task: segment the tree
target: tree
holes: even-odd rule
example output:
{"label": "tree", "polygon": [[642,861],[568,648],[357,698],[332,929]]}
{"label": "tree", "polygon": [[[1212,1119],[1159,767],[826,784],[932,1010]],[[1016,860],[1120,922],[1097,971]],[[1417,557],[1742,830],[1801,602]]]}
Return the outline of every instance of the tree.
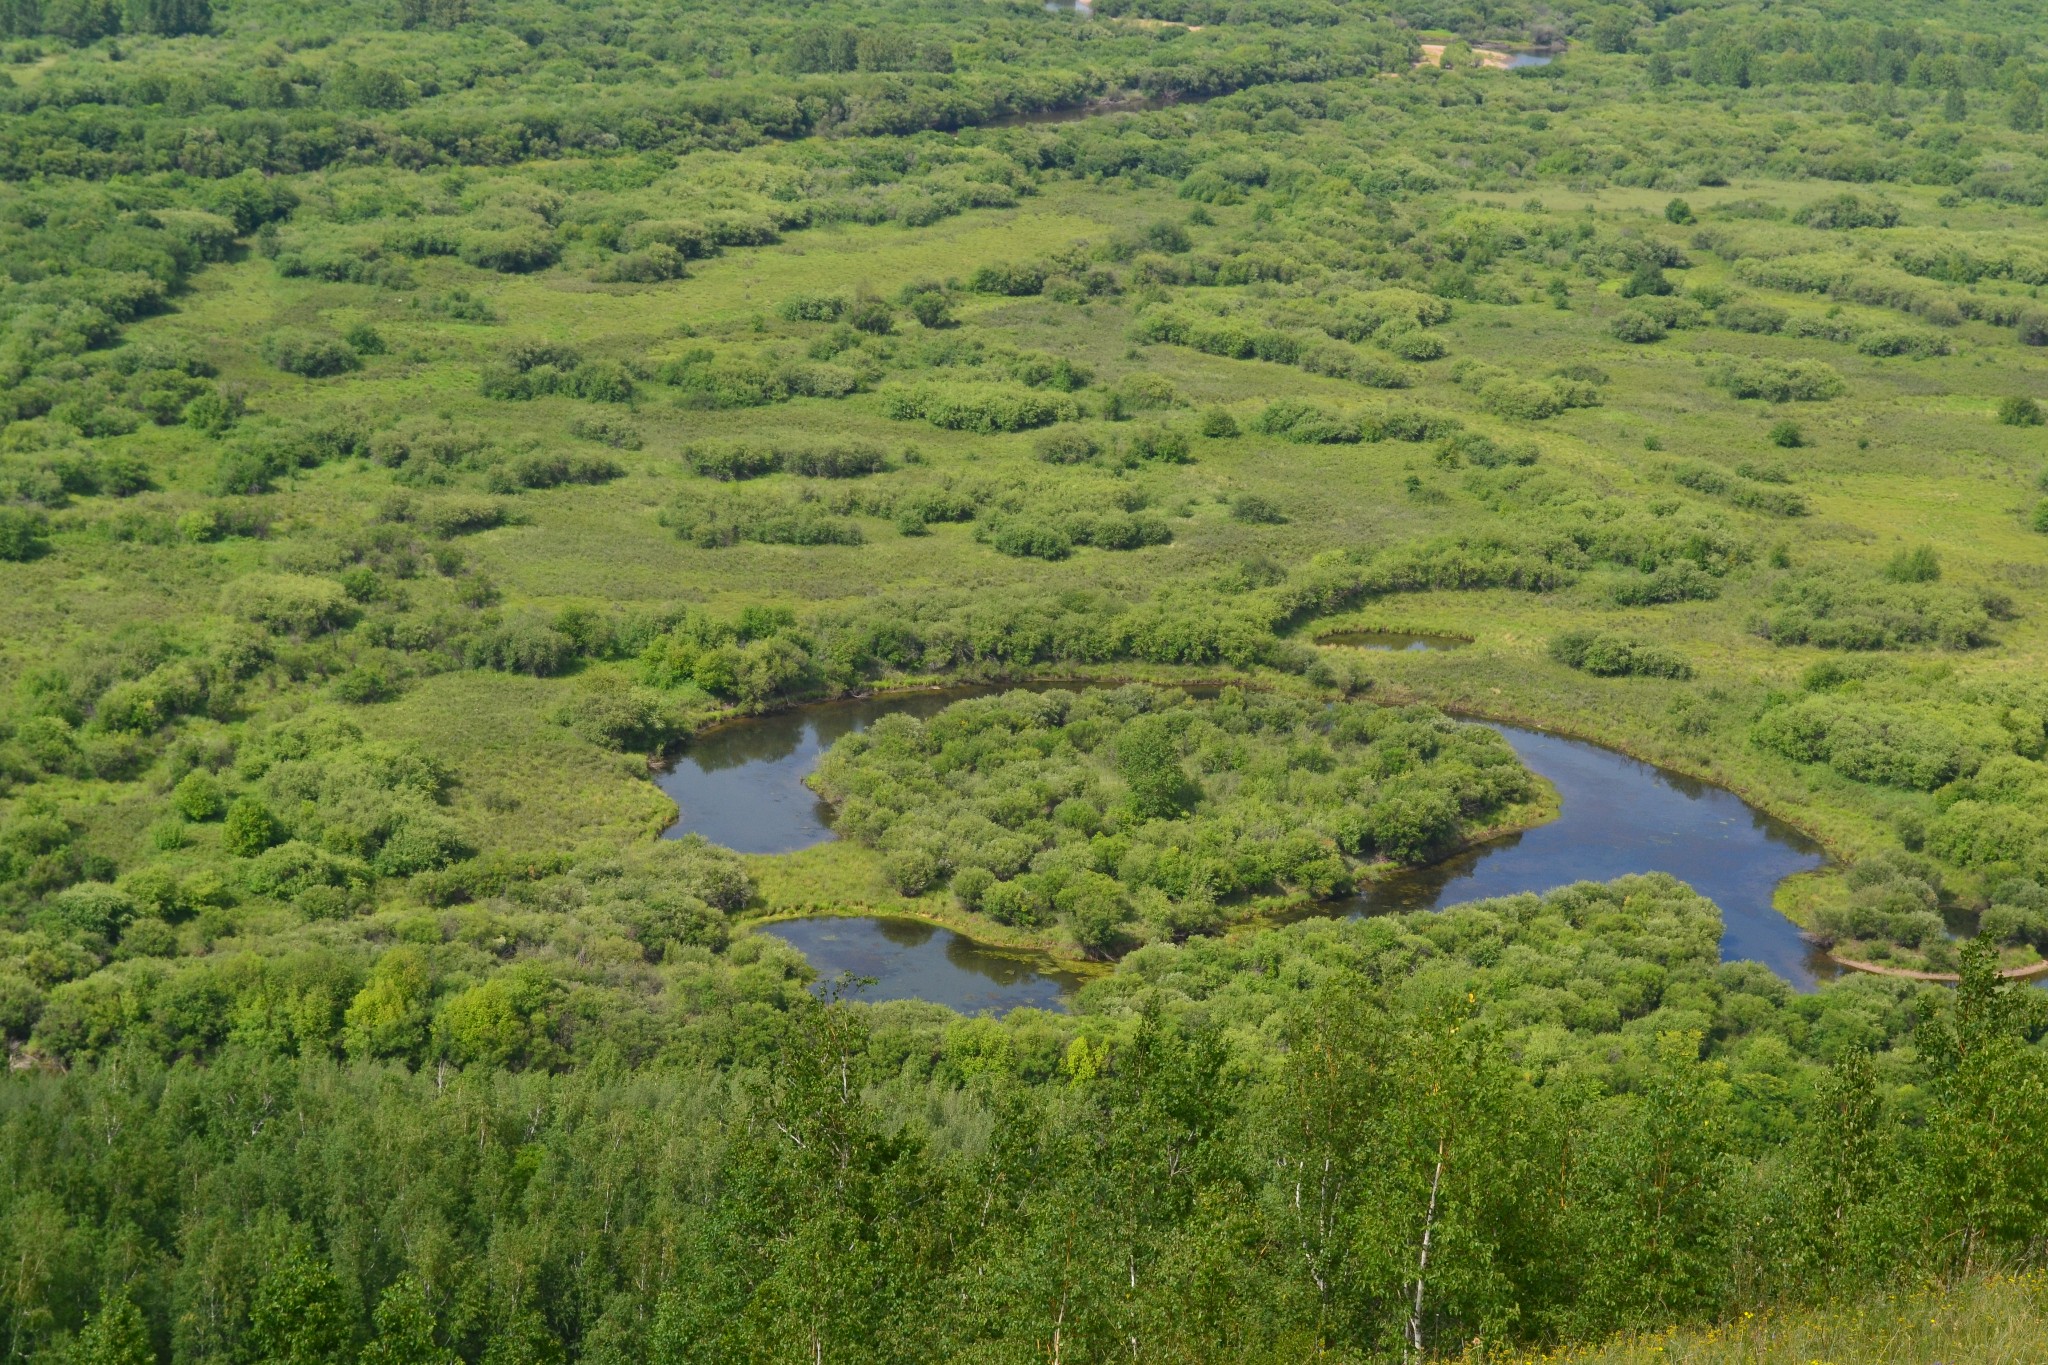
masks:
{"label": "tree", "polygon": [[1662,52],[1658,52],[1651,55],[1646,65],[1646,73],[1652,85],[1660,88],[1671,85],[1675,77],[1673,65],[1668,55]]}
{"label": "tree", "polygon": [[1141,818],[1169,818],[1180,813],[1197,793],[1181,765],[1175,737],[1159,717],[1140,717],[1130,722],[1116,739],[1117,769],[1130,790],[1133,805]]}
{"label": "tree", "polygon": [[125,30],[131,32],[149,33],[168,36],[204,33],[210,30],[213,18],[210,0],[126,0]]}
{"label": "tree", "polygon": [[143,1315],[123,1287],[116,1290],[82,1329],[70,1355],[70,1365],[155,1365],[156,1356]]}
{"label": "tree", "polygon": [[427,1039],[426,1000],[433,981],[425,955],[416,947],[400,946],[384,954],[372,969],[369,980],[349,1005],[344,1020],[344,1044],[349,1054],[355,1058],[416,1057]]}
{"label": "tree", "polygon": [[460,1365],[455,1354],[435,1342],[436,1320],[422,1280],[408,1273],[392,1283],[381,1296],[374,1315],[376,1337],[362,1350],[361,1365]]}
{"label": "tree", "polygon": [[1960,85],[1950,85],[1944,95],[1942,115],[1946,121],[1957,122],[1965,120],[1967,116],[1967,106],[1964,92]]}
{"label": "tree", "polygon": [[2048,1215],[2048,1056],[2028,1045],[2028,1035],[2039,1028],[2039,1005],[2020,986],[1997,975],[1997,948],[1981,936],[1963,948],[1959,982],[1952,999],[1925,1021],[1919,1035],[1928,1056],[1941,1073],[1940,1102],[1929,1133],[1931,1214],[1950,1233],[1959,1268],[1966,1272],[2030,1241]]}
{"label": "tree", "polygon": [[268,1365],[338,1365],[347,1357],[351,1334],[350,1319],[339,1286],[327,1264],[300,1243],[276,1258],[258,1283],[251,1306],[250,1337],[254,1358]]}
{"label": "tree", "polygon": [[1633,45],[1637,15],[1631,10],[1617,5],[1599,10],[1589,27],[1587,36],[1592,46],[1599,51],[1609,53],[1626,53]]}
{"label": "tree", "polygon": [[43,11],[42,24],[44,30],[76,45],[83,46],[119,32],[121,25],[121,10],[116,0],[49,0]]}
{"label": "tree", "polygon": [[1687,225],[1695,222],[1695,215],[1689,204],[1681,198],[1673,198],[1665,205],[1664,214],[1667,221],[1675,225]]}
{"label": "tree", "polygon": [[2039,87],[2031,80],[2023,78],[2015,84],[2007,103],[2007,119],[2010,127],[2017,131],[2027,132],[2039,130],[2042,126],[2042,105]]}

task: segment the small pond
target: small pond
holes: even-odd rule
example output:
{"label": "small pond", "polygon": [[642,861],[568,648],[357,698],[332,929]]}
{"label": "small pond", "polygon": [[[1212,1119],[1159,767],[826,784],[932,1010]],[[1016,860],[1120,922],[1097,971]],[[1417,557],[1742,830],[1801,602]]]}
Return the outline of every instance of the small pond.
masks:
{"label": "small pond", "polygon": [[1458,636],[1375,630],[1339,632],[1318,637],[1316,642],[1322,645],[1385,652],[1418,652],[1456,649],[1472,643],[1468,638]]}
{"label": "small pond", "polygon": [[996,689],[962,688],[847,700],[801,707],[726,725],[696,737],[671,768],[657,776],[657,785],[679,805],[679,818],[663,835],[672,838],[693,833],[741,853],[763,854],[792,852],[831,839],[830,807],[802,784],[832,743],[888,714],[928,717],[956,700]]}
{"label": "small pond", "polygon": [[[1722,960],[1756,960],[1803,989],[1832,972],[1826,960],[1772,904],[1772,891],[1785,877],[1821,866],[1824,857],[1813,842],[1725,791],[1585,741],[1495,724],[1528,766],[1558,788],[1562,813],[1555,821],[1382,882],[1335,912],[1365,915],[1423,909],[1648,871],[1670,872],[1716,902],[1724,916]],[[889,714],[929,716],[956,700],[1001,689],[965,688],[819,704],[741,722],[701,735],[659,781],[683,812],[669,836],[693,832],[741,852],[779,854],[830,840],[830,809],[801,782],[832,742]],[[946,930],[914,921],[829,917],[778,922],[761,927],[800,948],[826,981],[845,971],[876,980],[860,994],[870,999],[920,998],[971,1011],[1002,1013],[1021,1006],[1059,1009],[1078,984],[1049,959],[1003,954]]]}
{"label": "small pond", "polygon": [[1547,66],[1555,60],[1554,54],[1534,51],[1508,51],[1505,68],[1510,70],[1523,68]]}
{"label": "small pond", "polygon": [[843,971],[875,982],[856,991],[860,998],[875,1001],[918,999],[940,1004],[970,1015],[986,1011],[1001,1014],[1023,1006],[1059,1011],[1083,979],[1025,956],[1008,955],[953,932],[918,920],[881,917],[822,917],[769,923],[760,929],[795,945],[818,970],[825,985]]}

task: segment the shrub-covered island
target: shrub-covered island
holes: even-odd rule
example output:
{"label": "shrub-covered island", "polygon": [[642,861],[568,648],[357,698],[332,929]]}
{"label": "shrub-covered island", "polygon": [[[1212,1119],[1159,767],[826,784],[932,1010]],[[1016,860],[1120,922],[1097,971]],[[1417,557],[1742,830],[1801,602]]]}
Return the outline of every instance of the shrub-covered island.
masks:
{"label": "shrub-covered island", "polygon": [[961,905],[1005,925],[1060,925],[1084,949],[1098,953],[1135,940],[1207,932],[1275,901],[1339,897],[1379,867],[1427,862],[1478,833],[1533,819],[1537,784],[1499,734],[1422,707],[1392,709],[1361,703],[1327,704],[1230,688],[1210,700],[1175,691],[1128,687],[1110,691],[1021,691],[958,702],[925,721],[898,715],[836,742],[812,782],[837,808],[837,829],[884,852],[884,871],[896,888],[913,896],[947,883]]}

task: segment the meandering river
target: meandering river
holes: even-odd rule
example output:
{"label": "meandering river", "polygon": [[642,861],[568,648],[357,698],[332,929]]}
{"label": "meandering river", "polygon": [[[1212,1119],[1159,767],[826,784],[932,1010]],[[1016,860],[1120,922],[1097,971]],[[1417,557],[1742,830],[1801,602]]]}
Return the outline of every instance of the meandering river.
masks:
{"label": "meandering river", "polygon": [[[1423,909],[1641,872],[1667,871],[1716,902],[1724,916],[1722,959],[1759,961],[1803,989],[1829,973],[1828,963],[1772,905],[1773,890],[1785,877],[1820,866],[1824,856],[1813,842],[1730,793],[1591,743],[1515,726],[1495,724],[1528,767],[1554,784],[1562,801],[1558,820],[1376,884],[1334,913],[1368,914]],[[802,783],[833,741],[890,714],[930,715],[962,697],[997,690],[983,688],[894,695],[803,707],[719,728],[697,738],[659,782],[681,810],[669,836],[693,833],[745,853],[785,853],[829,840],[831,810]],[[1050,959],[996,950],[944,929],[905,919],[828,917],[772,923],[761,927],[800,948],[826,980],[846,971],[874,981],[859,992],[866,999],[926,999],[969,1012],[1060,1007],[1080,983]]]}

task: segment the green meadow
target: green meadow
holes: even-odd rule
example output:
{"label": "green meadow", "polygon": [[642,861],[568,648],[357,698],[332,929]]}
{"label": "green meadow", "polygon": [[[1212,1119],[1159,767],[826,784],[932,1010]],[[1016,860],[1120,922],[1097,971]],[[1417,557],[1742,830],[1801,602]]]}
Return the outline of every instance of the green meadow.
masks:
{"label": "green meadow", "polygon": [[[2048,956],[2048,184],[2039,35],[1999,5],[1491,4],[1102,0],[1089,15],[993,0],[790,6],[439,0],[0,0],[0,1025],[11,1067],[0,1093],[0,1312],[6,1361],[548,1364],[573,1360],[1925,1360],[1946,1313],[1985,1359],[2013,1359],[2038,1306],[2048,1109],[2042,995],[2002,980]],[[1493,736],[1450,717],[1518,721],[1593,741],[1732,790],[1832,855],[1777,896],[1820,951],[1953,984],[1853,971],[1812,993],[1718,953],[1721,910],[1664,876],[1357,921],[1301,913],[1557,814],[1556,795]],[[771,855],[664,837],[678,811],[654,780],[707,729],[838,697],[976,685],[974,697],[840,740],[812,777],[843,837]],[[927,1001],[864,1003],[768,930],[795,917],[912,916],[1086,979],[1067,1009],[968,1019]],[[1358,630],[1449,637],[1457,647],[1391,653],[1343,643]],[[1502,71],[1471,45],[1551,58]],[[1087,692],[983,688],[1086,679]]]}

